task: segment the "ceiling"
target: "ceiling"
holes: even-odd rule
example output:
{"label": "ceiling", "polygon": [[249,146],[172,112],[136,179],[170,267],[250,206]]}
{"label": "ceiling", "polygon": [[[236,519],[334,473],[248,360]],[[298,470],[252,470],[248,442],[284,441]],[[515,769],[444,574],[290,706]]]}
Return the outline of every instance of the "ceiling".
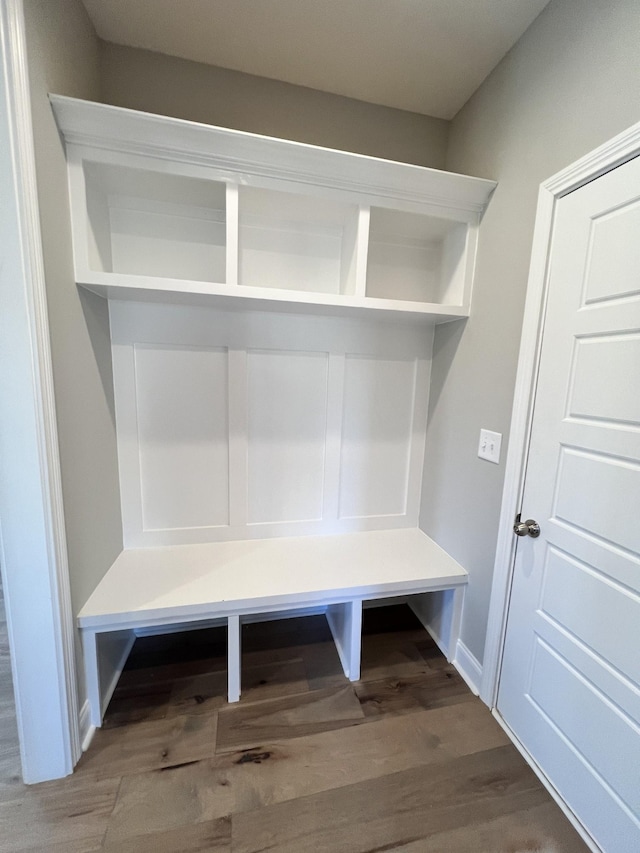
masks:
{"label": "ceiling", "polygon": [[367,101],[447,119],[451,119],[550,0],[82,0],[101,39],[150,50]]}

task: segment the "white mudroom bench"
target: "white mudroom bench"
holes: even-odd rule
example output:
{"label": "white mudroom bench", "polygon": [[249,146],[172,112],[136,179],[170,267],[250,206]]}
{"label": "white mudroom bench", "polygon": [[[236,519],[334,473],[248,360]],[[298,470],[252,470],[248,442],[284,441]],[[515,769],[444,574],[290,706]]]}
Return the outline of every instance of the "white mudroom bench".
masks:
{"label": "white mudroom bench", "polygon": [[419,529],[411,528],[330,535],[274,538],[173,546],[127,549],[121,553],[80,612],[78,622],[82,636],[86,679],[92,726],[100,726],[109,689],[100,683],[99,637],[112,633],[152,628],[159,629],[217,619],[226,620],[228,635],[228,702],[239,701],[241,689],[241,624],[245,617],[323,607],[346,677],[355,682],[360,676],[362,601],[454,589],[449,635],[456,641],[467,573],[451,556]]}
{"label": "white mudroom bench", "polygon": [[[293,614],[326,613],[347,678],[359,679],[362,603],[404,596],[454,655],[467,573],[417,526],[426,502],[435,502],[447,472],[424,465],[435,326],[470,317],[478,234],[494,181],[52,95],[51,104],[66,145],[75,283],[107,301],[113,384],[107,382],[107,403],[113,407],[115,442],[109,453],[118,470],[119,506],[110,506],[110,531],[121,518],[123,551],[102,577],[113,557],[99,552],[85,574],[102,578],[87,601],[88,581],[74,591],[83,601],[78,618],[83,642],[88,698],[80,721],[83,731],[98,725],[136,635],[214,624],[226,625],[228,636],[228,700],[241,697],[241,623]],[[451,593],[427,602],[421,595],[444,590]]]}

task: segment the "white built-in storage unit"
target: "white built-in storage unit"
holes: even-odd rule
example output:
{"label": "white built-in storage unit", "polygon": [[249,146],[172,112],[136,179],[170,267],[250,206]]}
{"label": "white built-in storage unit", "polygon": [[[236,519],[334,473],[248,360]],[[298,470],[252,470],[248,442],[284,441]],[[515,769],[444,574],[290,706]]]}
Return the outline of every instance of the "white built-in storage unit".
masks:
{"label": "white built-in storage unit", "polygon": [[76,282],[109,300],[124,549],[79,614],[93,720],[98,725],[109,693],[98,674],[99,640],[106,633],[214,618],[226,619],[229,629],[229,698],[238,699],[240,686],[240,623],[246,615],[324,606],[348,677],[358,678],[361,601],[440,589],[457,589],[451,631],[455,635],[467,573],[418,528],[421,493],[430,476],[423,469],[433,325],[469,315],[478,224],[494,185],[489,181],[54,96],[51,101],[67,147]]}

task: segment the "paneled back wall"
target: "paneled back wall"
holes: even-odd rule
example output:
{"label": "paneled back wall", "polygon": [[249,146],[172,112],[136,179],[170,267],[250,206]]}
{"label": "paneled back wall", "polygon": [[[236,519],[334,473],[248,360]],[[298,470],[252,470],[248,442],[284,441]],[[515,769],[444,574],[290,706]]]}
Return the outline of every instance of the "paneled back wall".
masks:
{"label": "paneled back wall", "polygon": [[125,547],[183,544],[222,540],[416,526],[419,512],[433,329],[415,324],[296,314],[218,310],[214,308],[111,301],[110,305],[120,482]]}

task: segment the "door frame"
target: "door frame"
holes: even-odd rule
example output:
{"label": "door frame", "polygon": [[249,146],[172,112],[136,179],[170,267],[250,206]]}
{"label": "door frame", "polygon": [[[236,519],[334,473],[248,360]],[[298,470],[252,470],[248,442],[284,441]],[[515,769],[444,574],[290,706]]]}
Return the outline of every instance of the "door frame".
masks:
{"label": "door frame", "polygon": [[508,450],[485,645],[480,697],[492,710],[496,708],[517,542],[512,530],[515,514],[521,511],[545,316],[549,278],[549,257],[557,202],[564,196],[617,167],[640,155],[640,121],[543,182],[539,189],[520,350],[517,371]]}
{"label": "door frame", "polygon": [[7,344],[0,370],[0,382],[5,396],[0,413],[0,437],[2,441],[4,478],[0,485],[0,554],[23,777],[30,784],[70,774],[81,753],[78,692],[76,677],[76,637],[70,591],[42,242],[41,237],[23,5],[22,0],[2,0],[0,7],[0,104],[6,117],[0,124],[0,154],[3,177],[14,191],[5,194],[3,215],[10,235],[2,248],[4,261],[0,302]]}

